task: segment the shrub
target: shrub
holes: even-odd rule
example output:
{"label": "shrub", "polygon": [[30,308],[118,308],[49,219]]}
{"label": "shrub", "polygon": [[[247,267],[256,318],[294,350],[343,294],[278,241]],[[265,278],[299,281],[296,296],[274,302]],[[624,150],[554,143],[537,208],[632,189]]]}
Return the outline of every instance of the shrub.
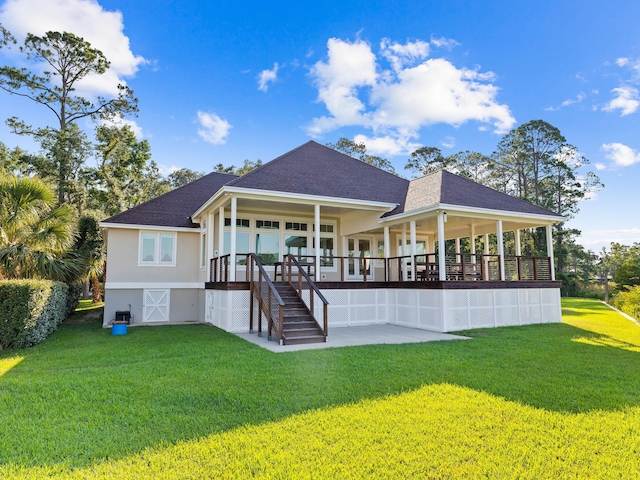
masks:
{"label": "shrub", "polygon": [[66,313],[67,317],[75,312],[80,300],[83,295],[83,283],[74,283],[72,284],[68,284],[67,304]]}
{"label": "shrub", "polygon": [[628,290],[617,293],[613,301],[614,306],[625,313],[636,319],[640,319],[640,286],[628,287]]}
{"label": "shrub", "polygon": [[9,348],[24,348],[41,342],[54,331],[67,316],[67,297],[68,287],[65,283],[42,280],[9,280],[0,282],[0,349]]}

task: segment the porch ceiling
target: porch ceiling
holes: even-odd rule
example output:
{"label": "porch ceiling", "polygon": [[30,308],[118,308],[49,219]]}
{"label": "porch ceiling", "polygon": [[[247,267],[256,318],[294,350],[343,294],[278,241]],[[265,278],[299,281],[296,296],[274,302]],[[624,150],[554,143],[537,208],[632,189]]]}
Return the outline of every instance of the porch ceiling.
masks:
{"label": "porch ceiling", "polygon": [[[238,197],[238,209],[245,211],[265,211],[271,214],[276,213],[294,214],[314,217],[314,203],[294,203],[290,200],[267,200],[259,198],[248,198]],[[357,210],[362,210],[363,208],[359,206],[344,206],[328,205],[321,204],[321,216],[339,216]],[[381,215],[386,210],[381,210]],[[380,210],[379,208],[374,210]]]}

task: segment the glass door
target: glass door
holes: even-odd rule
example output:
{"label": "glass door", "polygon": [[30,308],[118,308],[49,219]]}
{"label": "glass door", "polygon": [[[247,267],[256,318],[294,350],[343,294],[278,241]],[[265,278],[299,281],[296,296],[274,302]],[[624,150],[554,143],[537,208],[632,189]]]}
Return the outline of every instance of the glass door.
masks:
{"label": "glass door", "polygon": [[363,238],[347,238],[347,257],[348,255],[346,277],[350,280],[363,280],[365,271],[368,278],[371,276],[371,239]]}

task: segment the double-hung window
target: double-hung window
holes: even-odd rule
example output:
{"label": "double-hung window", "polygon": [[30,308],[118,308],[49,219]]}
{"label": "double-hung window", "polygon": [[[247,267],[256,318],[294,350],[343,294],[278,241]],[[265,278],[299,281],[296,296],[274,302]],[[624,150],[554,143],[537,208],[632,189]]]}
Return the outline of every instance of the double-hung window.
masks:
{"label": "double-hung window", "polygon": [[167,232],[140,232],[139,257],[139,265],[160,266],[175,266],[176,262],[176,234]]}

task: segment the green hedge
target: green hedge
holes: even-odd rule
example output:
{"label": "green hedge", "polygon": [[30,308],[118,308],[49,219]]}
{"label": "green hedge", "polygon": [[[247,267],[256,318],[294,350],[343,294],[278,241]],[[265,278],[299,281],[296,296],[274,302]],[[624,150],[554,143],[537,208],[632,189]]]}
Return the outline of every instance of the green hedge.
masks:
{"label": "green hedge", "polygon": [[72,284],[68,284],[67,304],[66,313],[67,317],[74,313],[76,309],[83,294],[83,283],[74,283]]}
{"label": "green hedge", "polygon": [[615,307],[637,320],[640,320],[640,286],[632,286],[634,287],[629,287],[627,291],[622,291],[616,294],[615,298],[612,300]]}
{"label": "green hedge", "polygon": [[22,348],[34,345],[42,341],[54,331],[67,316],[68,302],[68,287],[65,283],[40,280],[11,280],[0,282],[0,349],[11,348]]}

